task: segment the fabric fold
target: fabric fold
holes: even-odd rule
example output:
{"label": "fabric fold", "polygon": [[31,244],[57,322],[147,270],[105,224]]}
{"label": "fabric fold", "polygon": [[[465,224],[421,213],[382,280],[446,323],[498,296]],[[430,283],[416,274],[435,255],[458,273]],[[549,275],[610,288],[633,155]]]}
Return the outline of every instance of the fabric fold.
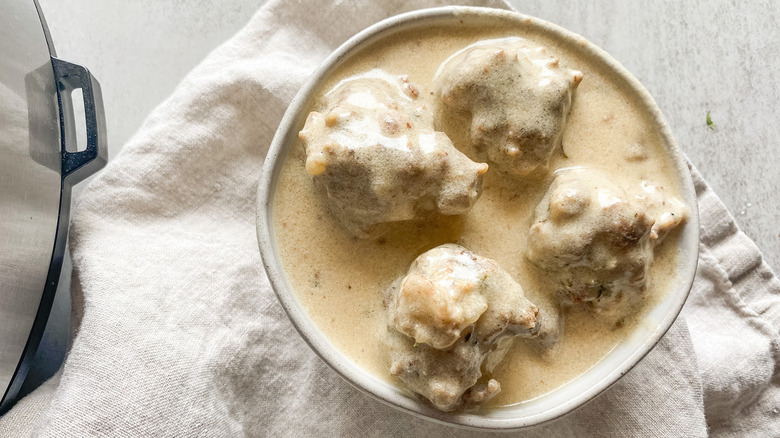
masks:
{"label": "fabric fold", "polygon": [[701,238],[699,262],[695,284],[682,314],[688,321],[694,348],[701,373],[706,414],[712,436],[771,436],[780,430],[780,389],[779,385],[780,343],[780,282],[762,259],[759,249],[736,225],[733,218],[696,169],[692,169],[701,220]]}

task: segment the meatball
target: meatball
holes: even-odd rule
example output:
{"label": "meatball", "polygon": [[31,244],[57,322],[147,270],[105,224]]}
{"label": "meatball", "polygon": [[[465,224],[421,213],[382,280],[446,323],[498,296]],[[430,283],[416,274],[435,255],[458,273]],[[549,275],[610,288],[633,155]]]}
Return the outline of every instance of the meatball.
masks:
{"label": "meatball", "polygon": [[445,244],[430,250],[418,257],[412,264],[407,274],[399,279],[386,291],[385,300],[391,337],[390,348],[391,374],[399,377],[409,389],[423,396],[439,409],[449,411],[463,404],[484,402],[500,391],[500,384],[492,378],[480,383],[483,368],[489,372],[504,356],[514,337],[534,338],[540,330],[541,319],[538,307],[526,299],[520,285],[493,260],[479,256],[460,246],[453,244]]}
{"label": "meatball", "polygon": [[533,47],[524,39],[517,37],[482,41],[471,45],[452,56],[441,66],[434,79],[435,93],[446,106],[471,112],[471,141],[481,159],[485,159],[506,174],[520,179],[538,170],[546,170],[552,151],[560,145],[562,131],[571,105],[573,92],[584,76],[580,72],[562,67],[558,59],[548,55],[544,47]]}
{"label": "meatball", "polygon": [[[427,344],[415,344],[407,337],[396,332],[390,334],[389,348],[391,357],[390,374],[399,378],[409,390],[422,396],[438,409],[445,411],[451,411],[463,405],[481,403],[488,400],[500,392],[500,384],[494,379],[489,379],[485,382],[480,382],[482,364],[489,352],[475,341],[462,339],[446,350],[439,350]],[[500,354],[505,354],[506,348]]]}
{"label": "meatball", "polygon": [[686,219],[687,215],[687,210],[684,203],[674,197],[669,197],[665,196],[663,187],[656,186],[644,180],[641,184],[642,191],[637,197],[655,220],[650,235],[651,242],[656,245],[660,243],[668,233],[674,229]]}
{"label": "meatball", "polygon": [[556,177],[536,210],[536,217],[528,236],[526,255],[529,260],[557,278],[559,291],[567,301],[575,303],[589,302],[597,312],[623,314],[640,301],[647,284],[647,272],[653,260],[653,249],[670,230],[682,222],[687,214],[684,204],[674,198],[665,198],[656,187],[646,184],[640,195],[631,196],[596,170],[579,168],[563,171]]}
{"label": "meatball", "polygon": [[447,135],[433,130],[433,117],[419,90],[404,77],[394,77],[379,69],[341,82],[324,97],[325,112],[311,112],[298,136],[303,141],[306,157],[305,169],[313,178],[329,209],[351,234],[361,238],[375,237],[383,233],[387,223],[422,218],[435,211],[445,215],[456,215],[468,212],[481,194],[482,176],[487,170],[487,165],[473,162],[455,148]]}

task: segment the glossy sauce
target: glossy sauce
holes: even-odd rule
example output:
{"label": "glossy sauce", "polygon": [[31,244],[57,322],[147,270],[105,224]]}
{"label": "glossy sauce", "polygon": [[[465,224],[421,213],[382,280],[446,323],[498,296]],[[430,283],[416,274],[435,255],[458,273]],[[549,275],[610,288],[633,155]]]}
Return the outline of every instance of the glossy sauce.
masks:
{"label": "glossy sauce", "polygon": [[[464,27],[458,30],[437,28],[405,32],[364,48],[334,72],[318,93],[323,94],[344,78],[379,67],[394,75],[408,75],[410,81],[425,90],[429,105],[436,105],[430,93],[432,79],[440,64],[463,47],[482,39],[520,36],[544,46],[566,66],[583,72],[563,135],[563,151],[554,152],[548,175],[521,185],[504,181],[494,170],[485,176],[483,195],[468,214],[458,217],[437,216],[425,221],[392,224],[390,232],[376,240],[360,240],[349,235],[333,217],[318,196],[311,176],[305,171],[303,145],[296,139],[284,164],[274,198],[274,230],[286,274],[311,318],[339,350],[361,367],[390,382],[384,339],[388,329],[382,301],[383,292],[422,252],[447,242],[459,243],[480,255],[494,259],[521,284],[528,299],[550,312],[556,305],[554,284],[523,256],[526,238],[537,205],[552,180],[552,170],[580,165],[603,170],[615,183],[638,188],[643,179],[663,187],[667,195],[679,196],[675,167],[666,156],[662,139],[652,118],[635,103],[633,93],[616,85],[614,79],[577,53],[577,47],[564,47],[526,29],[497,28],[481,29]],[[545,351],[527,340],[517,340],[492,376],[501,383],[502,391],[487,405],[498,406],[520,403],[554,390],[592,367],[629,333],[643,312],[618,324],[600,319],[584,308],[566,308],[564,333],[556,347]],[[677,234],[673,232],[656,251],[645,300],[660,299],[675,267]],[[457,148],[474,157],[468,140],[469,115],[452,114],[436,128],[447,133]],[[322,110],[315,101],[311,110]]]}

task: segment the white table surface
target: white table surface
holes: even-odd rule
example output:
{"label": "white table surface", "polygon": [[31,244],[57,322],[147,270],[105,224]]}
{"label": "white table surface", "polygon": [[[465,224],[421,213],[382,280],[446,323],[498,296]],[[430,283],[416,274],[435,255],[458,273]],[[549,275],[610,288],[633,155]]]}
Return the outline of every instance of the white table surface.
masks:
{"label": "white table surface", "polygon": [[[746,233],[758,243],[771,267],[780,268],[780,115],[780,2],[773,0],[746,2],[719,0],[675,2],[655,0],[628,2],[624,1],[560,2],[512,0],[516,10],[551,21],[580,34],[612,54],[642,82],[658,102],[683,150],[715,189]],[[147,114],[168,96],[185,74],[214,48],[241,28],[265,0],[176,0],[39,0],[61,58],[87,66],[102,84],[107,119],[110,156],[116,156],[124,143],[139,127]],[[705,125],[708,110],[716,126],[712,130]]]}

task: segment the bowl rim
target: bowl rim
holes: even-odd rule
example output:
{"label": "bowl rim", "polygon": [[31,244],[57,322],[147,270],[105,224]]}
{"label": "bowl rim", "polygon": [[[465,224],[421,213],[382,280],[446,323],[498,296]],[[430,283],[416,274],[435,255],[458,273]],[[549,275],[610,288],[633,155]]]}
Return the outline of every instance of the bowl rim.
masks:
{"label": "bowl rim", "polygon": [[[549,22],[513,11],[480,7],[445,6],[408,12],[385,19],[366,28],[349,39],[330,54],[310,76],[291,101],[276,131],[265,159],[257,192],[256,230],[263,265],[277,298],[296,329],[313,351],[332,369],[354,387],[386,404],[425,419],[443,424],[478,430],[516,430],[554,420],[578,408],[607,389],[624,375],[652,350],[673,324],[687,299],[694,280],[698,258],[699,224],[695,190],[687,161],[678,146],[659,107],[641,83],[617,61],[604,51],[577,34]],[[335,347],[311,319],[297,298],[286,276],[277,248],[273,228],[273,196],[281,167],[287,155],[286,140],[301,111],[305,110],[310,96],[335,68],[353,52],[389,32],[388,36],[407,27],[413,27],[425,21],[444,21],[470,15],[493,16],[487,19],[514,21],[519,25],[531,26],[561,41],[580,44],[589,56],[595,56],[634,92],[653,118],[667,147],[679,178],[681,195],[691,211],[680,237],[681,260],[688,263],[680,264],[677,286],[668,292],[663,301],[669,301],[669,307],[649,338],[645,339],[621,364],[595,383],[566,402],[539,414],[509,419],[497,419],[464,412],[441,412],[395,388],[361,368]]]}

